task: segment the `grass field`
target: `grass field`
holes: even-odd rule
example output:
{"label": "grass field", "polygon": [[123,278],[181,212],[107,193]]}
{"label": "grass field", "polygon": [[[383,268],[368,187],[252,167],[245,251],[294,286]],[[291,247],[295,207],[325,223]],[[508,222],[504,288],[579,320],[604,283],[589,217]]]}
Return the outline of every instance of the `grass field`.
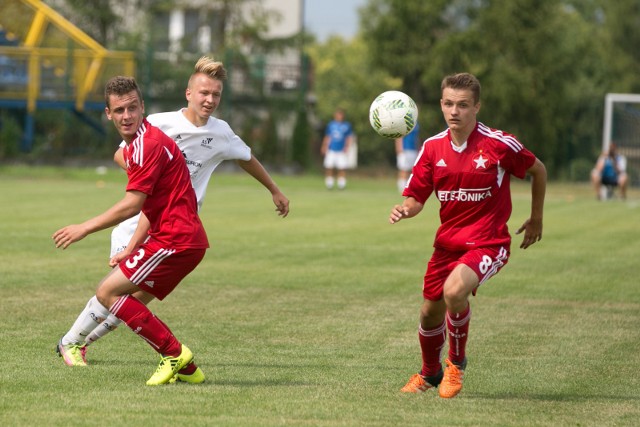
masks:
{"label": "grass field", "polygon": [[[391,226],[386,222],[392,205],[400,200],[393,178],[351,178],[346,192],[327,192],[320,176],[275,176],[291,202],[291,215],[284,220],[276,216],[268,193],[247,175],[216,174],[201,213],[212,245],[202,264],[164,301],[150,306],[194,352],[209,381],[201,385],[144,386],[159,361],[152,349],[124,326],[90,348],[88,368],[69,368],[54,354],[54,345],[74,320],[108,269],[109,231],[94,234],[63,251],[55,250],[50,236],[56,229],[102,212],[122,196],[125,175],[117,170],[98,176],[93,169],[68,169],[0,167],[0,343],[4,353],[0,377],[0,426],[44,426],[93,425],[126,426],[633,426],[640,416],[640,286],[638,275],[640,192],[635,188],[627,201],[597,202],[587,185],[551,184],[548,189],[543,240],[525,251],[518,249],[521,237],[515,236],[511,260],[500,274],[484,285],[472,302],[473,314],[468,350],[469,363],[462,393],[454,399],[442,400],[434,393],[403,395],[398,390],[421,365],[416,331],[422,278],[438,219],[433,199],[420,217]],[[510,226],[514,231],[529,214],[528,184],[519,182],[513,184],[514,210]]]}

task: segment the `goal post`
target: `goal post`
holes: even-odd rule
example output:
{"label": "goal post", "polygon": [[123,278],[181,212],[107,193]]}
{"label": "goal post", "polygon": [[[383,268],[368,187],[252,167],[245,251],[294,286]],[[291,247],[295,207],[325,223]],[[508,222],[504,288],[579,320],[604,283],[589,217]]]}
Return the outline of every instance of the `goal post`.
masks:
{"label": "goal post", "polygon": [[603,130],[602,145],[602,151],[606,152],[612,143],[615,143],[618,153],[624,155],[627,159],[627,171],[631,185],[640,185],[640,94],[607,93],[605,97],[605,104]]}

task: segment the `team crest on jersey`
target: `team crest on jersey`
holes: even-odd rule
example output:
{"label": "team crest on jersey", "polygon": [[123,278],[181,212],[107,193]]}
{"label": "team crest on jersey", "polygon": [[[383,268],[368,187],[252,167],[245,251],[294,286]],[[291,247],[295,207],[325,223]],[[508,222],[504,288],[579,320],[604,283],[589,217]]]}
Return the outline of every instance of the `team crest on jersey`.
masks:
{"label": "team crest on jersey", "polygon": [[475,164],[475,168],[478,169],[486,169],[487,167],[487,163],[489,159],[485,157],[484,157],[481,152],[477,157],[472,160]]}
{"label": "team crest on jersey", "polygon": [[201,146],[209,149],[213,149],[212,148],[210,145],[213,140],[213,138],[204,138],[201,142]]}

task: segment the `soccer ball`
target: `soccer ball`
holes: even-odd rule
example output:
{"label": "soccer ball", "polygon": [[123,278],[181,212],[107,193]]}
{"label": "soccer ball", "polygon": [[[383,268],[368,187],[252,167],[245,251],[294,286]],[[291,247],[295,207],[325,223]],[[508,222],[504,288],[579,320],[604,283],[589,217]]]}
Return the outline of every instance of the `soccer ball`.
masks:
{"label": "soccer ball", "polygon": [[379,135],[389,138],[400,138],[411,132],[417,123],[418,111],[416,104],[409,96],[402,92],[398,91],[386,91],[375,98],[370,107],[369,116],[370,123],[373,128]]}

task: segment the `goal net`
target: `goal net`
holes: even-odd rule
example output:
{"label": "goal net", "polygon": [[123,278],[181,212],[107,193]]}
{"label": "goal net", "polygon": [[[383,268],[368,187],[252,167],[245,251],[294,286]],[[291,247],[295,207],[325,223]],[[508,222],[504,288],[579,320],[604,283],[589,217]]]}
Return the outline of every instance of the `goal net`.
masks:
{"label": "goal net", "polygon": [[627,157],[627,171],[631,185],[640,185],[640,94],[624,94],[608,93],[605,97],[605,101],[604,124],[602,146],[603,151],[607,151],[612,142],[615,144],[619,153]]}

